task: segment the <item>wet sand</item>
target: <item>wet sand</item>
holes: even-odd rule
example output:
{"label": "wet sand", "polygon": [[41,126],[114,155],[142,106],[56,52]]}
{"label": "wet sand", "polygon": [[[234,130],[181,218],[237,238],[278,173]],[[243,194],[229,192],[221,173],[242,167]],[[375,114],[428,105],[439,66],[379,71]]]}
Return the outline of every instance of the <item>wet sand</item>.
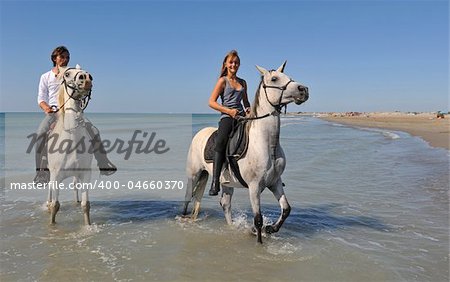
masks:
{"label": "wet sand", "polygon": [[450,116],[446,114],[445,118],[437,118],[436,113],[410,113],[393,112],[389,113],[335,113],[319,114],[318,116],[323,119],[329,121],[352,126],[382,128],[396,130],[406,132],[414,136],[420,137],[429,143],[433,147],[445,148],[450,151]]}

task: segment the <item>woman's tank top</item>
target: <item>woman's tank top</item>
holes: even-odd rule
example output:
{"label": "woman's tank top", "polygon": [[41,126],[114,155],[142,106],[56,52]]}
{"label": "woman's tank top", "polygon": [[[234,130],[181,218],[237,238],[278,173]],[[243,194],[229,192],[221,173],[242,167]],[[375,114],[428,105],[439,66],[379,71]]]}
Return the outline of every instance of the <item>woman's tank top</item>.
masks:
{"label": "woman's tank top", "polygon": [[[244,85],[244,81],[243,79],[237,78],[237,80],[241,86],[241,90],[236,90],[236,89],[232,87],[227,77],[224,77],[226,82],[226,84],[223,92],[220,96],[222,100],[222,105],[229,108],[233,109],[237,109],[239,111],[239,115],[244,116],[245,116],[245,112],[241,102],[243,97],[243,94],[245,90]],[[229,115],[222,113],[221,118],[229,117]]]}

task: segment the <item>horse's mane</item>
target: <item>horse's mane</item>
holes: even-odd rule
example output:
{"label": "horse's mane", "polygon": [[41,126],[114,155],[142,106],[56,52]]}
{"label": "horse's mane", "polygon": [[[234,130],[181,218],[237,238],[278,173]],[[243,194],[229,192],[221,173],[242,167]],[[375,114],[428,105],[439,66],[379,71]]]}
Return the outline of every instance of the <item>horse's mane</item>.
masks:
{"label": "horse's mane", "polygon": [[248,117],[250,118],[254,118],[258,116],[257,115],[256,110],[259,105],[259,100],[261,84],[263,83],[263,77],[261,77],[261,80],[258,86],[256,91],[254,100],[251,106],[251,109]]}
{"label": "horse's mane", "polygon": [[64,110],[64,93],[65,89],[64,89],[63,85],[60,85],[59,90],[57,96],[58,94],[58,103],[59,113],[60,111],[63,115],[65,111]]}

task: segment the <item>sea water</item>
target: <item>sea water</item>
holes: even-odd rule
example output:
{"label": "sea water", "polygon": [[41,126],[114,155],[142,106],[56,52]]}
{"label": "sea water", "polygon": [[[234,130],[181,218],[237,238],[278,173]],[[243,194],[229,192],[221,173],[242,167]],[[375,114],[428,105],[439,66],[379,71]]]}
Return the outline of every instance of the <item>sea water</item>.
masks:
{"label": "sea water", "polygon": [[[57,225],[49,225],[49,215],[45,206],[47,190],[13,190],[10,183],[30,183],[34,176],[34,153],[26,152],[30,142],[28,136],[36,130],[43,115],[36,113],[2,114],[1,130],[2,178],[0,237],[1,259],[1,281],[60,280],[92,281],[103,280],[132,281],[152,280],[173,281],[228,281],[232,280],[299,281],[449,281],[449,151],[431,147],[421,139],[402,132],[351,127],[330,123],[313,117],[283,116],[281,120],[281,143],[287,157],[286,169],[283,175],[284,189],[293,211],[278,233],[264,236],[262,245],[258,244],[251,231],[253,220],[247,189],[236,189],[232,200],[234,226],[227,226],[217,197],[204,196],[198,220],[194,222],[179,219],[185,190],[185,161],[192,134],[204,127],[217,125],[218,115],[92,114],[87,117],[99,130],[103,140],[123,140],[125,146],[136,130],[155,134],[154,140],[164,140],[169,151],[162,154],[136,152],[137,143],[133,143],[133,152],[126,161],[125,154],[112,150],[108,155],[120,170],[110,177],[100,176],[93,160],[91,182],[121,186],[117,188],[89,189],[92,226],[84,227],[81,208],[74,202],[74,190],[60,190],[61,207],[56,219]],[[262,210],[266,224],[276,221],[281,209],[269,190],[262,193]],[[143,182],[175,181],[182,189],[143,189]],[[148,141],[141,132],[138,139],[144,143]]]}

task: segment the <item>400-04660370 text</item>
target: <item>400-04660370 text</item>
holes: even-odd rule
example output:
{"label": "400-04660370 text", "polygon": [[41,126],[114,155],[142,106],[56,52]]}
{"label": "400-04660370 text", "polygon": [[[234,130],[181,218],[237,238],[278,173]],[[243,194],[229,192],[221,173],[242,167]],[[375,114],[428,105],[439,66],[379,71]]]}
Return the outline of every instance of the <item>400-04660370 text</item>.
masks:
{"label": "400-04660370 text", "polygon": [[93,190],[97,189],[102,190],[117,190],[121,189],[136,190],[182,190],[184,187],[184,182],[180,180],[154,180],[134,181],[130,180],[125,183],[120,181],[98,180],[94,180],[96,181],[84,183],[70,183],[66,186],[63,182],[51,181],[45,184],[32,182],[28,183],[10,183],[10,190],[33,190],[50,189],[69,190],[78,189],[82,190],[86,189]]}

